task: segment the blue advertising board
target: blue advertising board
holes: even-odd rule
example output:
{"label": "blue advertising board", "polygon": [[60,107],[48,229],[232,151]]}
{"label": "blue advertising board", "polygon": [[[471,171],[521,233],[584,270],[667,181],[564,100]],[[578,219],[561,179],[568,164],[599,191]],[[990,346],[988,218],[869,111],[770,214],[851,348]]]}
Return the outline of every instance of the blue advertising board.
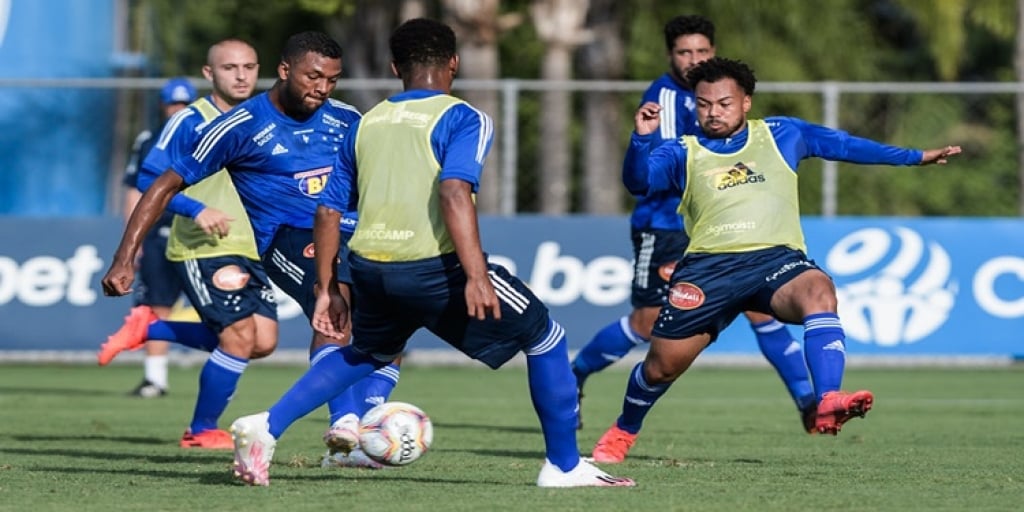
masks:
{"label": "blue advertising board", "polygon": [[[834,277],[850,354],[891,356],[1011,356],[1024,354],[1024,236],[1024,219],[805,218],[804,225],[810,256]],[[117,218],[51,219],[0,217],[0,350],[93,350],[116,328],[131,305],[130,298],[103,298],[99,282],[119,239],[123,225]],[[628,312],[632,262],[627,217],[564,216],[483,217],[480,228],[491,259],[509,267],[548,304],[554,317],[566,327],[571,348],[579,348],[600,328]],[[301,349],[307,347],[311,330],[293,301],[281,302],[281,348]],[[750,329],[741,318],[726,330],[708,353],[751,355],[759,353]],[[439,340],[421,330],[409,345],[413,349],[446,347]]]}

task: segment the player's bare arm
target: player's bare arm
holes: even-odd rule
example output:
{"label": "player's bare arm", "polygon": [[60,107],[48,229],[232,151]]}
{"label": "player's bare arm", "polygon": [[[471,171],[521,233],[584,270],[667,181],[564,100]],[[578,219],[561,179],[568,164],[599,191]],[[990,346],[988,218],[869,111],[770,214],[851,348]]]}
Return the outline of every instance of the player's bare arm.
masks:
{"label": "player's bare arm", "polygon": [[317,272],[317,284],[315,288],[316,302],[311,322],[313,329],[325,336],[336,339],[343,339],[344,329],[348,322],[349,308],[337,285],[336,261],[340,247],[340,230],[341,212],[319,204],[315,215],[313,235],[315,249],[314,253]]}
{"label": "player's bare arm", "polygon": [[921,161],[920,165],[938,164],[946,164],[948,157],[960,154],[962,150],[960,146],[954,146],[950,145],[942,148],[923,151],[922,161]]}
{"label": "player's bare arm", "polygon": [[634,116],[635,130],[638,135],[647,135],[652,133],[657,130],[660,124],[660,117],[661,107],[658,103],[652,102],[646,102],[638,108]]}
{"label": "player's bare arm", "polygon": [[472,198],[472,189],[470,183],[457,179],[441,180],[439,194],[443,218],[455,246],[456,253],[467,277],[465,292],[468,315],[481,320],[485,319],[489,312],[494,319],[501,319],[500,305],[488,275],[488,269],[480,241],[476,210]]}
{"label": "player's bare arm", "polygon": [[141,197],[129,220],[121,241],[115,253],[110,267],[102,280],[104,294],[108,296],[121,296],[131,292],[134,278],[134,259],[144,237],[162,213],[173,195],[186,187],[181,176],[169,169],[163,173]]}
{"label": "player's bare arm", "polygon": [[195,223],[208,235],[215,235],[222,238],[229,234],[230,227],[230,223],[235,220],[224,212],[216,208],[207,205],[194,219]]}

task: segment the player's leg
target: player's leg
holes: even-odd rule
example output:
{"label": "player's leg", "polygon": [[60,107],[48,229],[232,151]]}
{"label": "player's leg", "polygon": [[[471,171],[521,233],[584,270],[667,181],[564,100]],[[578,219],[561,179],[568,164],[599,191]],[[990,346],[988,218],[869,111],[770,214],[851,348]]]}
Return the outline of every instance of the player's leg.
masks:
{"label": "player's leg", "polygon": [[532,402],[540,422],[545,442],[545,461],[536,484],[543,487],[633,486],[632,480],[611,476],[580,458],[576,436],[577,412],[577,396],[575,380],[568,362],[568,350],[563,327],[549,318],[547,309],[529,289],[502,266],[491,264],[489,268],[489,277],[501,306],[502,320],[468,318],[463,294],[456,290],[466,284],[456,266],[443,270],[435,280],[442,285],[431,288],[435,295],[423,297],[424,308],[436,308],[428,314],[427,327],[457,349],[493,368],[498,368],[521,351],[526,352],[529,386]]}
{"label": "player's leg", "polygon": [[818,432],[836,435],[846,421],[855,417],[862,417],[873,406],[873,395],[865,390],[849,393],[840,390],[845,367],[845,334],[837,315],[837,299],[833,281],[801,253],[793,251],[788,260],[780,260],[779,268],[793,268],[792,261],[801,262],[801,265],[785,274],[774,286],[774,292],[771,296],[771,308],[779,318],[798,319],[804,323],[804,349],[807,364],[818,400],[816,426]]}
{"label": "player's leg", "polygon": [[262,357],[272,352],[277,338],[276,304],[273,299],[270,282],[259,263],[240,256],[223,256],[196,260],[188,260],[177,265],[178,272],[189,277],[186,284],[186,292],[205,325],[218,334],[219,344],[212,352],[200,372],[198,392],[191,422],[180,442],[182,448],[233,449],[233,444],[229,433],[218,428],[218,421],[236,391],[238,383],[250,360],[255,357]]}
{"label": "player's leg", "polygon": [[817,403],[807,368],[801,343],[794,339],[785,325],[769,315],[748,310],[745,314],[755,334],[761,352],[774,368],[786,387],[799,412],[805,431],[812,433],[815,429],[816,407]]}

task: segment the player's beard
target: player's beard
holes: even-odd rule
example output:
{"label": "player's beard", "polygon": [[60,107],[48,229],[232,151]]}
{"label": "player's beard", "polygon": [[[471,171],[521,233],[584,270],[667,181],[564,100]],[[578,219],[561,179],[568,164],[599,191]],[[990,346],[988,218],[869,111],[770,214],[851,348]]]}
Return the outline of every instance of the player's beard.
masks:
{"label": "player's beard", "polygon": [[321,102],[313,107],[305,101],[306,97],[304,93],[295,89],[291,81],[286,81],[285,84],[283,98],[288,106],[288,109],[296,116],[302,118],[308,117],[318,110],[323,103]]}

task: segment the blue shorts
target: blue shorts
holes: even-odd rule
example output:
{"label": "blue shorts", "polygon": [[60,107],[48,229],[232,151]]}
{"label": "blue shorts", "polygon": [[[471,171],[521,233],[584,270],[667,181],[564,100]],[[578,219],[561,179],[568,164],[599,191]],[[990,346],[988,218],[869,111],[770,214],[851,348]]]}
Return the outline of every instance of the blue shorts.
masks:
{"label": "blue shorts", "polygon": [[681,339],[704,333],[710,334],[712,342],[741,312],[751,310],[773,315],[770,305],[771,298],[778,289],[802,273],[819,267],[802,252],[785,247],[776,247],[747,253],[709,254],[687,254],[672,276],[666,305],[661,309],[651,335],[666,339]]}
{"label": "blue shorts", "polygon": [[464,293],[466,278],[462,267],[454,254],[411,262],[375,262],[350,253],[349,260],[353,278],[353,293],[356,303],[353,313],[353,346],[359,351],[384,359],[398,355],[403,351],[409,338],[417,329],[424,327],[463,353],[493,368],[498,368],[518,353],[540,341],[550,327],[547,307],[517,278],[500,265],[489,264],[489,275],[500,302],[502,318],[479,320],[468,316]]}
{"label": "blue shorts", "polygon": [[[306,317],[311,319],[314,311],[316,298],[314,291],[314,285],[317,279],[314,256],[313,231],[308,229],[281,226],[277,231],[270,245],[261,258],[267,274],[277,286],[301,306]],[[341,252],[337,268],[338,281],[351,284],[352,280],[346,260],[348,249],[346,244],[342,244]]]}
{"label": "blue shorts", "polygon": [[175,268],[185,285],[185,292],[204,324],[218,334],[232,324],[255,314],[277,320],[277,307],[270,281],[260,263],[241,256],[220,256],[216,257],[188,260],[173,263]]}
{"label": "blue shorts", "polygon": [[170,307],[175,304],[183,291],[183,283],[175,271],[174,266],[165,256],[168,238],[170,231],[169,225],[158,224],[151,229],[143,241],[141,258],[138,267],[139,280],[135,287],[134,304],[156,307]]}
{"label": "blue shorts", "polygon": [[667,230],[639,230],[633,229],[631,233],[634,261],[631,301],[633,308],[652,307],[661,307],[665,304],[670,280],[677,263],[682,257],[690,240],[685,231]]}

